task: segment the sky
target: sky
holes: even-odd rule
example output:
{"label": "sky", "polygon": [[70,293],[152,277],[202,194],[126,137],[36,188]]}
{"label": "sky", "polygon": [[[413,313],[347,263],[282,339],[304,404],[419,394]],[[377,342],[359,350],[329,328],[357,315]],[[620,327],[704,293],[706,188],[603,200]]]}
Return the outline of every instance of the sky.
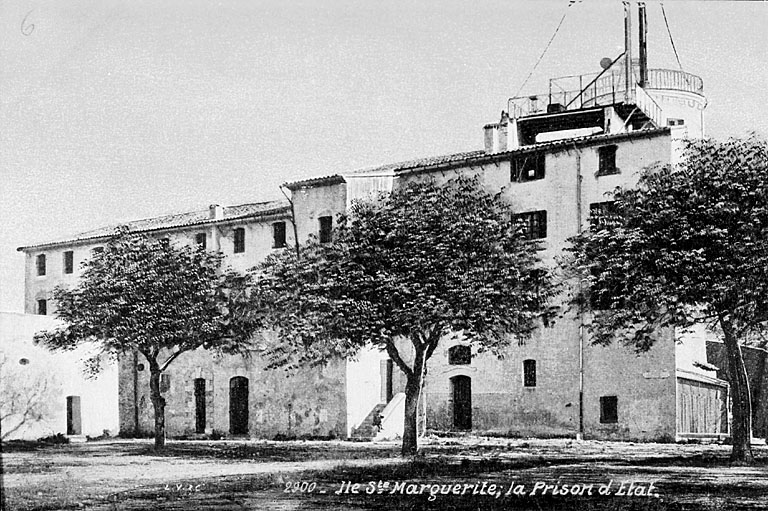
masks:
{"label": "sky", "polygon": [[[229,1],[167,0],[10,0],[0,4],[0,264],[0,311],[23,311],[24,257],[16,248],[102,226],[157,215],[281,198],[280,183],[414,158],[482,149],[482,125],[495,122],[525,81],[524,94],[546,92],[549,78],[598,71],[600,58],[617,56],[623,49],[623,9],[621,0],[495,0],[471,1],[445,0],[233,0]],[[768,81],[768,2],[667,1],[663,3],[682,69],[702,77],[708,102],[705,114],[707,135],[720,138],[756,133],[768,138],[768,107],[760,92]],[[648,1],[649,67],[679,69],[658,1]],[[539,65],[533,69],[564,14],[565,20]]]}

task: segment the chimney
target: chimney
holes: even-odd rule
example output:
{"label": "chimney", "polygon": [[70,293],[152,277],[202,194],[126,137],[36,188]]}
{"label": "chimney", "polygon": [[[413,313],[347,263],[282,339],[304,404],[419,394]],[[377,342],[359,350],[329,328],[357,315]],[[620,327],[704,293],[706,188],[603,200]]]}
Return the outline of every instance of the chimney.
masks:
{"label": "chimney", "polygon": [[502,111],[499,123],[489,124],[484,127],[484,146],[486,153],[490,154],[507,151],[507,142],[509,123],[509,117],[507,113]]}
{"label": "chimney", "polygon": [[223,218],[223,207],[217,204],[211,204],[209,207],[209,219],[216,220]]}

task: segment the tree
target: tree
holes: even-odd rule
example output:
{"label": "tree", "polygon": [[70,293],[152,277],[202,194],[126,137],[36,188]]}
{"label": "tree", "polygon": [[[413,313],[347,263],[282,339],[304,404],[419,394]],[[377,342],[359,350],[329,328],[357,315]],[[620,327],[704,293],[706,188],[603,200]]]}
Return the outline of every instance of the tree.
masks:
{"label": "tree", "polygon": [[726,141],[700,140],[686,142],[681,164],[658,166],[644,170],[636,188],[615,189],[613,213],[592,229],[572,239],[574,259],[568,265],[586,275],[592,302],[599,311],[595,313],[592,328],[594,343],[607,344],[617,337],[640,351],[648,350],[655,341],[654,332],[663,327],[687,327],[702,322],[722,335],[727,355],[733,400],[732,462],[753,462],[751,446],[752,416],[747,376],[740,346],[750,336],[765,330],[768,313],[768,146],[765,141],[753,137]]}
{"label": "tree", "polygon": [[480,187],[477,178],[459,177],[441,186],[432,181],[410,183],[375,201],[355,202],[348,215],[341,215],[332,243],[320,243],[314,240],[303,247],[300,260],[291,250],[271,257],[255,271],[254,311],[261,311],[260,323],[276,329],[280,342],[265,351],[271,365],[298,368],[334,359],[351,357],[366,345],[384,350],[406,376],[403,455],[417,453],[417,409],[427,362],[445,336],[459,334],[482,351],[500,352],[513,339],[523,342],[536,328],[554,289],[548,270],[539,261],[536,242],[527,241],[523,229],[515,221],[509,206]]}
{"label": "tree", "polygon": [[52,414],[51,405],[57,400],[61,390],[53,375],[37,370],[33,370],[15,365],[4,355],[0,355],[0,393],[3,397],[0,403],[0,440],[4,441],[27,426],[43,421]]}
{"label": "tree", "polygon": [[96,342],[99,353],[86,364],[91,371],[98,371],[100,359],[105,356],[111,358],[137,351],[146,359],[150,373],[150,394],[155,416],[155,448],[163,448],[165,441],[165,401],[160,390],[161,375],[181,354],[200,348],[232,353],[241,351],[247,344],[247,336],[236,328],[228,304],[235,302],[232,292],[240,280],[236,273],[222,271],[222,255],[198,247],[176,246],[166,241],[130,232],[123,228],[106,245],[103,250],[84,263],[81,278],[77,286],[71,289],[59,287],[54,290],[54,299],[57,305],[56,316],[64,321],[64,326],[35,335],[36,340],[55,350],[71,350],[86,342]]}

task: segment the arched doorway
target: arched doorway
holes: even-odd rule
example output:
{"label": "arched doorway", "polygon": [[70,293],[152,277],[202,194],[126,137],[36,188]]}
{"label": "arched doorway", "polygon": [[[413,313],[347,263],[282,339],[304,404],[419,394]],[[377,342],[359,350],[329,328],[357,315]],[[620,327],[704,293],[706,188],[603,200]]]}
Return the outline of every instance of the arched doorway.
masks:
{"label": "arched doorway", "polygon": [[451,382],[453,402],[453,426],[455,429],[468,430],[472,428],[472,409],[471,386],[471,377],[460,375],[451,378]]}
{"label": "arched doorway", "polygon": [[238,376],[230,379],[230,433],[234,435],[243,435],[248,433],[248,401],[249,393],[248,380],[246,377]]}

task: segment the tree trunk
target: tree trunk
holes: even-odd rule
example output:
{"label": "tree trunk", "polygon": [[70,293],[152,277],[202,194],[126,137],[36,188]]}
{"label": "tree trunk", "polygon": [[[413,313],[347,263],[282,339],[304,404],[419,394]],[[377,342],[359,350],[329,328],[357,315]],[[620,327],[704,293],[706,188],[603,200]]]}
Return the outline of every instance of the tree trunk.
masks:
{"label": "tree trunk", "polygon": [[417,349],[413,366],[412,372],[408,373],[405,391],[404,424],[404,428],[402,448],[401,452],[403,456],[412,456],[417,454],[418,450],[418,433],[417,429],[418,415],[418,407],[419,399],[422,389],[423,372],[426,355],[426,349]]}
{"label": "tree trunk", "polygon": [[165,400],[162,396],[160,390],[160,380],[161,372],[155,364],[150,364],[150,395],[154,410],[155,420],[155,449],[162,449],[165,444],[165,418],[164,414],[165,404]]}
{"label": "tree trunk", "polygon": [[751,464],[754,460],[751,448],[752,422],[751,399],[748,378],[740,346],[730,322],[721,318],[720,322],[724,335],[724,343],[728,361],[731,390],[733,416],[731,434],[733,445],[730,459],[732,463]]}
{"label": "tree trunk", "polygon": [[408,378],[405,391],[404,428],[402,448],[401,452],[403,456],[412,456],[417,454],[418,448],[418,434],[417,429],[418,409],[418,405],[421,388],[421,373],[414,373],[413,377]]}

